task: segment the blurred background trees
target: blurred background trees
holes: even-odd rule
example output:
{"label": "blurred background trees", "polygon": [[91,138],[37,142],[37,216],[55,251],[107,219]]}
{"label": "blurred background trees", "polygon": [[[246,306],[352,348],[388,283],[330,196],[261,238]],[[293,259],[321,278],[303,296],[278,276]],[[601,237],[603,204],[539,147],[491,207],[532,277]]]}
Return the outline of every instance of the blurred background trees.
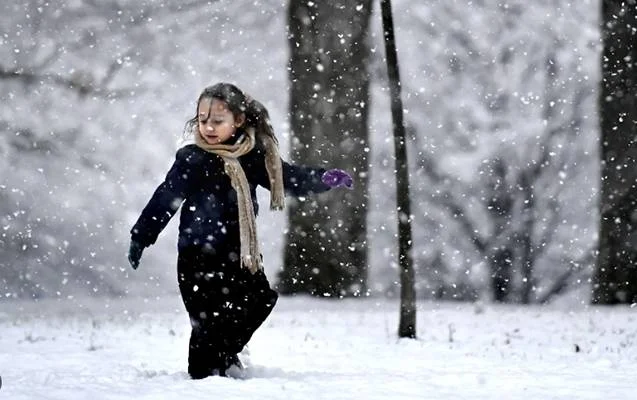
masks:
{"label": "blurred background trees", "polygon": [[[55,296],[65,286],[88,292],[121,293],[121,283],[112,275],[103,273],[114,264],[111,259],[121,244],[113,239],[113,230],[118,217],[113,210],[125,200],[121,185],[121,173],[115,162],[123,140],[112,140],[103,133],[122,128],[134,131],[135,123],[115,118],[109,109],[122,112],[141,88],[135,72],[142,72],[147,61],[135,48],[135,43],[145,39],[143,32],[134,25],[144,16],[139,7],[117,14],[113,2],[110,7],[89,3],[79,7],[60,2],[31,2],[2,4],[2,55],[0,63],[0,78],[2,105],[0,111],[2,174],[0,217],[3,228],[1,241],[2,253],[0,264],[5,293],[26,297]],[[118,19],[119,30],[109,30],[110,18]]]}
{"label": "blurred background trees", "polygon": [[[302,163],[353,170],[357,189],[290,202],[288,235],[285,216],[263,210],[258,222],[268,274],[274,281],[279,274],[284,292],[397,294],[398,282],[391,120],[378,5],[361,0],[352,4],[264,0],[249,3],[216,1],[26,1],[0,4],[0,271],[0,286],[4,297],[67,296],[80,293],[129,294],[174,292],[175,222],[145,256],[140,270],[129,276],[125,256],[129,227],[168,168],[181,141],[182,126],[194,111],[196,97],[204,86],[222,80],[234,82],[268,107],[286,159]],[[418,296],[424,298],[534,303],[548,301],[566,293],[588,302],[600,234],[599,194],[600,186],[600,131],[597,99],[600,95],[600,51],[601,1],[559,2],[539,0],[531,4],[522,0],[470,2],[394,0],[393,4],[408,136],[413,224],[413,251]],[[602,119],[630,134],[634,118],[615,110]],[[629,151],[622,160],[604,155],[606,169],[633,162]],[[630,167],[603,177],[631,182]],[[621,77],[627,92],[635,88],[629,69]],[[609,105],[625,107],[633,98],[627,95]],[[628,276],[600,277],[598,281],[622,282]],[[621,47],[616,59],[625,58],[635,48]],[[630,200],[619,207],[629,211]],[[603,289],[617,299],[617,291]],[[622,210],[621,221],[631,221]]]}
{"label": "blurred background trees", "polygon": [[[598,55],[597,16],[586,11],[584,5],[559,5],[546,1],[535,2],[533,7],[518,1],[501,2],[474,2],[464,9],[452,3],[412,4],[409,13],[395,13],[405,97],[405,107],[412,134],[412,184],[414,191],[414,247],[419,295],[433,298],[467,300],[482,299],[513,302],[543,302],[566,290],[585,287],[592,274],[595,248],[596,189],[597,185],[595,94],[597,90],[597,71],[592,61]],[[373,147],[380,150],[380,164],[392,165],[391,152],[385,151],[380,140],[373,140]],[[394,233],[389,225],[382,224],[375,234]],[[386,209],[372,206],[372,215],[380,217]],[[391,276],[395,267],[388,263],[383,276]],[[387,255],[376,252],[370,259],[388,259]],[[382,182],[391,182],[384,168]],[[371,268],[379,274],[384,268]]]}
{"label": "blurred background trees", "polygon": [[[227,9],[214,2],[200,0],[167,2],[27,0],[0,4],[0,174],[0,286],[4,297],[71,296],[81,294],[163,293],[174,286],[174,262],[176,237],[174,225],[144,257],[141,274],[128,274],[126,254],[130,226],[172,162],[185,121],[194,114],[196,97],[213,79],[237,81],[256,97],[271,89],[267,77],[283,82],[284,64],[275,61],[284,58],[284,51],[259,54],[263,46],[280,39],[257,32],[272,23],[277,7],[259,12],[259,26],[239,37],[239,30],[254,23],[255,13],[241,14],[238,6]],[[229,61],[219,62],[221,54]],[[241,55],[232,62],[233,53]]]}

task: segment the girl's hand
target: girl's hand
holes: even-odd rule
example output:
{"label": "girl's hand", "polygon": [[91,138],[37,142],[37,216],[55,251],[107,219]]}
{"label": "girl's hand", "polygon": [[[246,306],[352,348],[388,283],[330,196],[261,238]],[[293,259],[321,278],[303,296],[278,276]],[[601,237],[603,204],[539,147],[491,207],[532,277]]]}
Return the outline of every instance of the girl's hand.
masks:
{"label": "girl's hand", "polygon": [[322,182],[328,186],[332,188],[339,187],[345,187],[349,189],[353,189],[353,179],[346,171],[339,169],[330,169],[323,174],[321,178]]}
{"label": "girl's hand", "polygon": [[138,267],[144,248],[141,244],[133,240],[132,240],[130,244],[128,255],[128,259],[131,266],[135,271]]}

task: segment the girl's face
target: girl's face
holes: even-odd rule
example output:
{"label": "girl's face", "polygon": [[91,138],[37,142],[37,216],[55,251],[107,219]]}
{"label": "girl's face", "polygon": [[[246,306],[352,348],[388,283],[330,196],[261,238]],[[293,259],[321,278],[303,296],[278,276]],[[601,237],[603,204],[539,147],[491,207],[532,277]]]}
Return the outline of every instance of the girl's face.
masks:
{"label": "girl's face", "polygon": [[243,125],[245,118],[244,113],[235,119],[226,102],[215,98],[203,98],[198,105],[198,128],[201,136],[207,144],[212,145],[223,143],[232,137],[235,133],[237,128]]}

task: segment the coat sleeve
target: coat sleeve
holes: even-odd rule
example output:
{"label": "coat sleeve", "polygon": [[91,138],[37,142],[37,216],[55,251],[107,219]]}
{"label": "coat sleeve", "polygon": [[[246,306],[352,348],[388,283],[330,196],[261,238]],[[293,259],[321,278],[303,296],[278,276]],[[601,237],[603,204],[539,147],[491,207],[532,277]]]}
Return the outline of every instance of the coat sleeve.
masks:
{"label": "coat sleeve", "polygon": [[[329,190],[331,188],[322,182],[321,177],[326,170],[323,168],[312,167],[292,164],[282,160],[283,178],[284,188],[287,195],[298,197],[316,193],[321,193]],[[255,149],[249,158],[250,167],[257,179],[258,184],[266,189],[270,190],[270,183],[265,164],[264,150],[260,149]]]}
{"label": "coat sleeve", "polygon": [[[331,188],[322,182],[321,177],[326,170],[322,168],[318,168],[306,166],[295,165],[282,161],[284,187],[287,194],[298,197],[310,194],[328,191]],[[266,172],[265,180],[267,185],[266,188],[269,189],[270,185]]]}
{"label": "coat sleeve", "polygon": [[133,240],[147,247],[155,243],[159,235],[179,208],[188,194],[190,183],[195,170],[191,166],[191,152],[186,148],[182,148],[177,152],[175,161],[167,174],[165,179],[157,188],[130,232]]}

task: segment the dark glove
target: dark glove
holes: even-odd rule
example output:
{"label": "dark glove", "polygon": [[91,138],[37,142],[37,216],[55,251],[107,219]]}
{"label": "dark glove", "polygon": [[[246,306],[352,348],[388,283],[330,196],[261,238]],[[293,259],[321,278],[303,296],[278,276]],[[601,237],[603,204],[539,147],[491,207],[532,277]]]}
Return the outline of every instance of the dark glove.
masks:
{"label": "dark glove", "polygon": [[323,174],[321,178],[322,182],[332,188],[339,187],[346,187],[349,189],[353,189],[353,178],[346,172],[340,169],[330,169]]}
{"label": "dark glove", "polygon": [[138,269],[139,264],[144,248],[141,244],[131,239],[131,241],[128,254],[128,258],[129,262],[134,270]]}

